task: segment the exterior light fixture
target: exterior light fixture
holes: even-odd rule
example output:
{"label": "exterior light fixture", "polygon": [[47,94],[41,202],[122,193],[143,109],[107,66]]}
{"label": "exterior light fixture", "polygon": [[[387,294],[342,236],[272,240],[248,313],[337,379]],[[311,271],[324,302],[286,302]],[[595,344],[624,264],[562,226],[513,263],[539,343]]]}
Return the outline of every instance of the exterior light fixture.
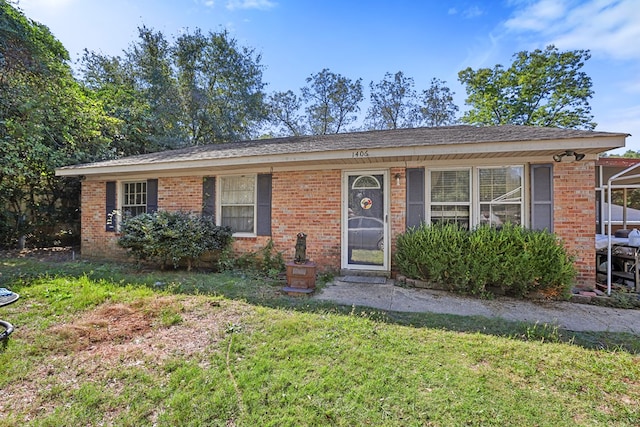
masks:
{"label": "exterior light fixture", "polygon": [[556,162],[561,162],[564,157],[573,157],[575,161],[579,161],[585,158],[585,154],[581,153],[578,153],[572,150],[566,150],[565,152],[558,154],[553,155],[553,160]]}
{"label": "exterior light fixture", "polygon": [[396,186],[400,186],[401,173],[400,175],[400,173],[396,173],[394,177],[395,177],[396,181]]}

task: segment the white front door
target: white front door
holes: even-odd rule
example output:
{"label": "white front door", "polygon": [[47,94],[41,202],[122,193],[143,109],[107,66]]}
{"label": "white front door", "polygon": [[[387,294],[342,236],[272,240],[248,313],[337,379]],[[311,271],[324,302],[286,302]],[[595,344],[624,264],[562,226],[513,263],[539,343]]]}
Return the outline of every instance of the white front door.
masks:
{"label": "white front door", "polygon": [[389,233],[388,220],[387,201],[388,172],[384,170],[369,171],[345,172],[343,176],[343,222],[342,269],[379,270],[388,270]]}

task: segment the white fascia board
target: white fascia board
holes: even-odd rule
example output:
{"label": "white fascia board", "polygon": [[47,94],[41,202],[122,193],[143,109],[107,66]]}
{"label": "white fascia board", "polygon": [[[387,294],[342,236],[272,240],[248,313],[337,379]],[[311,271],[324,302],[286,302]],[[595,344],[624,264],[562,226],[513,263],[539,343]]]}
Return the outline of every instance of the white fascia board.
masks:
{"label": "white fascia board", "polygon": [[603,151],[624,147],[624,137],[596,137],[592,138],[584,138],[549,140],[469,143],[460,143],[377,148],[355,148],[351,150],[339,150],[232,157],[174,161],[165,161],[153,163],[140,163],[124,165],[86,166],[60,168],[55,171],[57,176],[77,176],[127,174],[139,172],[161,172],[196,169],[239,166],[254,166],[274,164],[292,164],[319,161],[337,161],[344,162],[352,159],[441,155],[466,155],[494,153],[554,150],[561,151],[567,149],[579,150],[583,149],[599,149]]}

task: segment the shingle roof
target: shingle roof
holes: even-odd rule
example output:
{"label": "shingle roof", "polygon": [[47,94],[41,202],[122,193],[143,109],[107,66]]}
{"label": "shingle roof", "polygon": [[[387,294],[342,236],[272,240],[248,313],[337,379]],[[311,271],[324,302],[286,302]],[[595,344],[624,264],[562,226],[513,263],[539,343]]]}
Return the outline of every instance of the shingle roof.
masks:
{"label": "shingle roof", "polygon": [[325,135],[289,137],[197,146],[180,149],[126,157],[118,159],[93,163],[65,166],[57,171],[75,171],[81,174],[83,170],[124,166],[146,165],[196,161],[253,158],[257,156],[305,154],[350,150],[371,150],[381,148],[397,148],[492,143],[528,141],[543,141],[608,137],[624,138],[628,134],[555,128],[509,125],[480,127],[465,125],[456,126],[370,131]]}

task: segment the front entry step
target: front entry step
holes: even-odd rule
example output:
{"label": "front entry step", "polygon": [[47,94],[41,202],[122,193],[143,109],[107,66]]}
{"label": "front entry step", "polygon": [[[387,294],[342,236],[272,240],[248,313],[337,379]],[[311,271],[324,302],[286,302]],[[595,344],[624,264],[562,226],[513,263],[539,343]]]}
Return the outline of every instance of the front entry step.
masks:
{"label": "front entry step", "polygon": [[372,270],[361,270],[345,269],[341,269],[340,274],[342,276],[365,277],[369,277],[390,278],[392,274],[388,271]]}
{"label": "front entry step", "polygon": [[347,275],[336,279],[339,281],[349,283],[357,283],[378,284],[385,284],[388,279],[386,277],[374,276],[361,276]]}

